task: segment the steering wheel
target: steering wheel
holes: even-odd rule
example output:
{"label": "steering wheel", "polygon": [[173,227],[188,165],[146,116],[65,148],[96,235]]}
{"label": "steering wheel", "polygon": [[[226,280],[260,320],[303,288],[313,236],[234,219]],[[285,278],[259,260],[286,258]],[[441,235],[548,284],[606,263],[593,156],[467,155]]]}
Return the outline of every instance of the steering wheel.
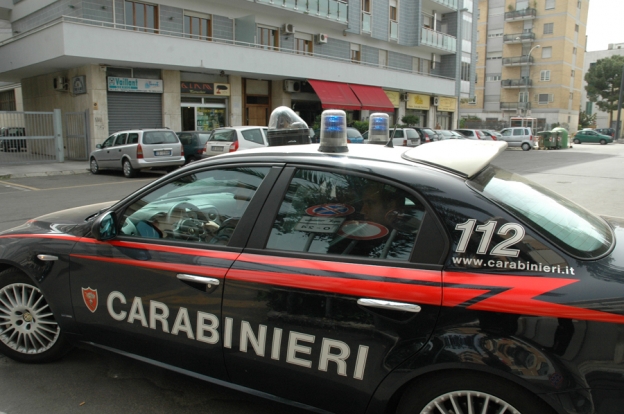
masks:
{"label": "steering wheel", "polygon": [[226,245],[228,243],[231,236],[241,217],[231,217],[225,220],[221,224],[219,229],[213,238],[212,237],[211,243],[220,244]]}
{"label": "steering wheel", "polygon": [[167,212],[166,219],[168,223],[176,222],[182,219],[187,218],[195,219],[205,221],[203,222],[209,221],[205,214],[196,206],[194,204],[187,202],[181,202],[176,204]]}
{"label": "steering wheel", "polygon": [[166,221],[171,227],[174,238],[178,237],[196,239],[200,240],[206,237],[207,233],[204,228],[204,224],[210,221],[206,215],[196,206],[188,202],[181,202],[174,205],[166,214]]}

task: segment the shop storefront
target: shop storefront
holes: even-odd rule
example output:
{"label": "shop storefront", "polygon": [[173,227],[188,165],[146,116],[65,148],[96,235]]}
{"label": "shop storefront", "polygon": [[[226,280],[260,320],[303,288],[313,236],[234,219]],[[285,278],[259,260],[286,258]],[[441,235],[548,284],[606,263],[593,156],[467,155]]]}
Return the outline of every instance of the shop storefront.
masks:
{"label": "shop storefront", "polygon": [[457,98],[439,97],[438,101],[436,119],[436,129],[453,129],[453,116],[456,111],[457,107]]}
{"label": "shop storefront", "polygon": [[230,95],[230,85],[227,83],[212,83],[204,82],[182,81],[180,85],[182,122],[182,131],[210,131],[216,128],[226,126],[227,114],[227,99]]}
{"label": "shop storefront", "polygon": [[401,92],[385,90],[384,91],[394,108],[394,112],[384,112],[389,114],[391,124],[393,125],[397,123],[397,115],[398,109],[400,105],[401,99],[400,100]]}
{"label": "shop storefront", "polygon": [[151,79],[124,77],[107,76],[108,130],[111,133],[122,130],[138,128],[159,128],[163,127],[162,113],[163,79]]}
{"label": "shop storefront", "polygon": [[427,117],[429,110],[431,106],[431,97],[428,95],[409,93],[407,94],[406,111],[406,116],[413,115],[419,118],[418,124],[413,126],[422,127],[427,126]]}

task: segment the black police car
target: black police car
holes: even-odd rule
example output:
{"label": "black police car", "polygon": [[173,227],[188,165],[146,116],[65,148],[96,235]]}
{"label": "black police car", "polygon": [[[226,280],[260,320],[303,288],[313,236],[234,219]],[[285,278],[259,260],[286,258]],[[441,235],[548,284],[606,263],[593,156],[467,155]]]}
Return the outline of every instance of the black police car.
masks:
{"label": "black police car", "polygon": [[0,352],[21,362],[42,362],[61,358],[71,344],[95,346],[200,378],[321,411],[348,413],[620,413],[624,398],[624,246],[616,241],[624,236],[624,220],[599,217],[521,177],[489,164],[508,145],[504,142],[442,141],[414,148],[393,148],[381,145],[347,145],[344,130],[329,122],[320,143],[242,151],[192,163],[158,180],[113,205],[92,205],[46,215],[0,234]]}

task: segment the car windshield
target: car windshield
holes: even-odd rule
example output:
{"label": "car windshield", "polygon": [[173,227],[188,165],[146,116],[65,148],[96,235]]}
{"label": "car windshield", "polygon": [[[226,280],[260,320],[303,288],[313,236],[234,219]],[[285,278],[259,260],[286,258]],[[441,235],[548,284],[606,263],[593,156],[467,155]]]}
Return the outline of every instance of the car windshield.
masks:
{"label": "car windshield", "polygon": [[228,142],[234,142],[236,139],[236,132],[235,130],[231,130],[227,129],[229,130],[215,130],[213,134],[211,135],[210,140],[211,141]]}
{"label": "car windshield", "polygon": [[350,138],[358,138],[362,137],[362,136],[358,130],[353,128],[347,128],[347,137]]}
{"label": "car windshield", "polygon": [[143,143],[152,145],[170,143],[175,143],[179,142],[177,136],[174,132],[170,131],[148,131],[144,133],[143,139]]}
{"label": "car windshield", "polygon": [[583,259],[595,259],[607,253],[613,244],[614,237],[610,227],[603,220],[569,200],[518,175],[490,165],[476,177],[468,182],[471,187],[527,223],[535,230],[573,256]]}

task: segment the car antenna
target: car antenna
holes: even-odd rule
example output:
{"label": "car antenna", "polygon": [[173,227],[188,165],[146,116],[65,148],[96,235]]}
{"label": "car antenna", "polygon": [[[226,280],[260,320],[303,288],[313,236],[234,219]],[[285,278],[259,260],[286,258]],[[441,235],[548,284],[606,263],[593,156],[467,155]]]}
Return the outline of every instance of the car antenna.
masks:
{"label": "car antenna", "polygon": [[393,145],[393,140],[396,132],[397,126],[396,122],[393,131],[392,136],[389,140],[385,147],[391,148],[395,147]]}

